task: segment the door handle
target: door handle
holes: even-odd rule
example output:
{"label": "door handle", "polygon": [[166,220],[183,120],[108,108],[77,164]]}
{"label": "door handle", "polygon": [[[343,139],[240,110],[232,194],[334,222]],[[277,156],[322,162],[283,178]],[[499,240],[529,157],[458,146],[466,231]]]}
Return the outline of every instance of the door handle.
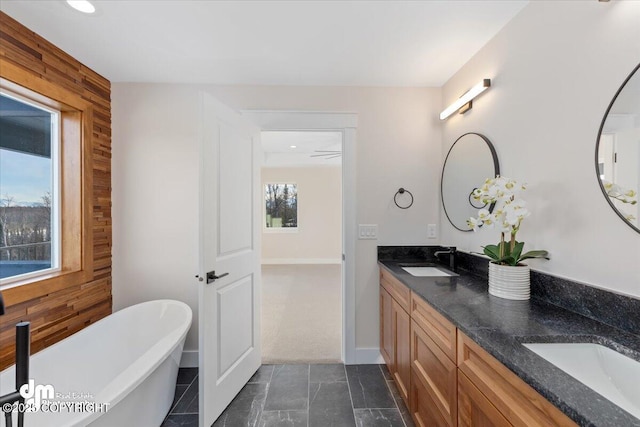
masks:
{"label": "door handle", "polygon": [[227,276],[230,273],[224,273],[218,276],[215,273],[215,271],[211,271],[206,273],[206,283],[209,284],[220,278]]}

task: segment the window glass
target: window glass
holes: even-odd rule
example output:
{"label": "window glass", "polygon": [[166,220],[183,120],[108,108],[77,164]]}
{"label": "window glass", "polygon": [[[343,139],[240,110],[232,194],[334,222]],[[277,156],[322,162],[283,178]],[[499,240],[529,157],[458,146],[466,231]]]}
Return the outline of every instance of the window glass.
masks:
{"label": "window glass", "polygon": [[284,184],[265,184],[265,205],[266,209],[265,228],[287,228],[292,229],[298,227],[297,192],[297,185],[286,183]]}
{"label": "window glass", "polygon": [[32,102],[3,92],[0,96],[0,280],[4,282],[12,279],[28,277],[36,272],[49,271],[58,267],[57,232],[57,212],[58,208],[57,191],[58,184],[57,175],[58,127],[59,113]]}

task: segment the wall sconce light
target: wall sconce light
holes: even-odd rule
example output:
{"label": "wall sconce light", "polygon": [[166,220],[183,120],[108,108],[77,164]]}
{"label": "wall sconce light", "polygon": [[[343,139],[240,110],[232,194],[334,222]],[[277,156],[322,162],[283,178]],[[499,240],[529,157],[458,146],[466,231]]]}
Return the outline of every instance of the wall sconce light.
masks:
{"label": "wall sconce light", "polygon": [[461,115],[472,108],[472,100],[491,86],[491,79],[483,79],[482,81],[474,86],[448,107],[440,113],[440,120],[444,120],[458,110]]}

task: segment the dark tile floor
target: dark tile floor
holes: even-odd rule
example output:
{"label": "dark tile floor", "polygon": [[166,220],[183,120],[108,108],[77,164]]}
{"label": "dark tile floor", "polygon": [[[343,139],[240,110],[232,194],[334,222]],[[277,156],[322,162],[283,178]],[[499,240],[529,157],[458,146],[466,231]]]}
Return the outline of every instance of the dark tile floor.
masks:
{"label": "dark tile floor", "polygon": [[[408,410],[402,401],[394,383],[384,365],[302,364],[284,365],[263,365],[250,380],[216,421],[212,427],[236,427],[240,426],[263,427],[283,426],[298,427],[414,427]],[[179,371],[173,407],[161,427],[198,427],[198,387],[197,368],[183,368]]]}

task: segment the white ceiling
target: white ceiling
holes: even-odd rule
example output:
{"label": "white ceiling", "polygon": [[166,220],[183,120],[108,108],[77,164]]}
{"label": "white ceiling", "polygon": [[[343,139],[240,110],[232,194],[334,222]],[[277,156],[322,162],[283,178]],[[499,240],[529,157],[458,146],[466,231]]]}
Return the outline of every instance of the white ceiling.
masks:
{"label": "white ceiling", "polygon": [[342,152],[342,132],[314,131],[266,131],[261,133],[261,140],[264,153],[264,167],[299,167],[322,166],[339,166],[341,162],[341,156],[334,155]]}
{"label": "white ceiling", "polygon": [[113,82],[166,82],[232,84],[374,86],[441,86],[527,4],[526,0],[348,1],[197,1],[183,0],[93,1],[98,13],[88,16],[71,9],[63,0],[37,1],[1,0],[0,9]]}

